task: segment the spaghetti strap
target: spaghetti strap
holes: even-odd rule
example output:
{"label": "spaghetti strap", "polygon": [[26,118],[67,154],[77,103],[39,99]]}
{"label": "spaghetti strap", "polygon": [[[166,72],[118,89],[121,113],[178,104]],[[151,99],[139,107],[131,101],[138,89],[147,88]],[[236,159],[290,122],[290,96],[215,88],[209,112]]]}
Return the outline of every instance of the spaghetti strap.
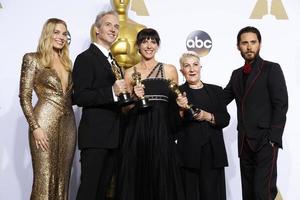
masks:
{"label": "spaghetti strap", "polygon": [[162,78],[164,77],[163,68],[163,63],[161,63],[159,62],[151,71],[146,78],[154,77],[157,78]]}

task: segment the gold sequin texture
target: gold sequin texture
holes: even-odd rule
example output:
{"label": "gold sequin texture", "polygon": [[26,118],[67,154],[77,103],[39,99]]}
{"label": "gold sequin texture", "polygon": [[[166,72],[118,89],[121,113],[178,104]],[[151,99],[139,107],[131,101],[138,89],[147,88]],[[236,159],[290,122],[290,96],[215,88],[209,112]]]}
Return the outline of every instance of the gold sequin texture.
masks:
{"label": "gold sequin texture", "polygon": [[[24,55],[22,65],[19,96],[22,109],[29,125],[29,142],[32,159],[33,173],[33,183],[31,196],[31,200],[68,200],[68,190],[70,175],[75,148],[76,140],[76,129],[74,113],[72,107],[71,97],[72,93],[72,85],[71,74],[69,74],[69,82],[65,93],[63,92],[61,82],[54,69],[42,67],[37,61],[37,57],[35,53],[29,53]],[[37,149],[32,131],[40,126],[49,138],[49,151],[43,152],[40,148]],[[39,100],[33,108],[32,104],[32,94],[34,90]]]}

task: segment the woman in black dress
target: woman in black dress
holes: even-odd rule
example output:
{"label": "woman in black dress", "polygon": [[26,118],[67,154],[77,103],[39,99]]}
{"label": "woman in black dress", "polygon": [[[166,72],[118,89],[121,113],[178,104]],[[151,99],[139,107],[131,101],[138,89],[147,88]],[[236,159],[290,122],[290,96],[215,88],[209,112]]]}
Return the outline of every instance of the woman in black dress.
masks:
{"label": "woman in black dress", "polygon": [[[180,59],[181,71],[187,82],[180,86],[180,90],[185,92],[177,98],[177,103],[182,109],[181,114],[183,118],[183,128],[178,137],[177,144],[177,148],[182,165],[182,170],[184,181],[185,194],[187,200],[225,200],[226,198],[224,167],[228,165],[227,157],[223,137],[222,129],[229,124],[230,117],[227,111],[226,106],[223,100],[223,91],[221,87],[214,85],[203,83],[200,79],[201,68],[199,56],[193,52],[188,52],[183,54]],[[195,116],[192,116],[184,109],[189,102],[199,109],[199,113]]]}
{"label": "woman in black dress", "polygon": [[[159,62],[155,59],[155,55],[159,47],[160,41],[158,33],[154,29],[146,28],[138,33],[136,42],[141,58],[141,62],[134,66],[136,71],[140,73],[142,84],[132,87],[133,93],[138,99],[143,96],[149,100],[150,107],[146,109],[142,109],[137,106],[135,106],[128,111],[128,121],[121,148],[121,161],[119,169],[116,194],[117,199],[124,200],[184,200],[183,186],[181,182],[180,173],[175,156],[174,134],[176,126],[176,116],[179,116],[175,97],[170,89],[168,80],[178,82],[178,75],[176,69],[173,65],[165,64]],[[134,72],[134,68],[128,68],[125,73],[125,79],[129,86],[134,81],[132,75]]]}

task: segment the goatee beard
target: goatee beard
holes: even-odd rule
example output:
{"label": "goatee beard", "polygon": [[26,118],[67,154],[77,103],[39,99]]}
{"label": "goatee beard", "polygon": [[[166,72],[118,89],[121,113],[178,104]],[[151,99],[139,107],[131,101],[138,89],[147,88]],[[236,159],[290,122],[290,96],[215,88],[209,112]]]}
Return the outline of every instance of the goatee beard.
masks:
{"label": "goatee beard", "polygon": [[252,56],[248,58],[246,55],[248,53],[242,54],[241,52],[241,54],[245,61],[245,63],[251,63],[258,57],[259,53],[259,52],[256,53],[252,52],[250,52],[254,54],[252,58]]}

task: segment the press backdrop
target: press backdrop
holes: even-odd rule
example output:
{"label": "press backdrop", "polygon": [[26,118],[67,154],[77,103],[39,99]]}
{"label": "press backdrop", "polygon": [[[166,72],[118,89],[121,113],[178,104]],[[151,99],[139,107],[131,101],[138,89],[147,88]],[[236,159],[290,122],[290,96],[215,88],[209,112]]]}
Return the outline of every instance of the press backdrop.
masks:
{"label": "press backdrop", "polygon": [[[162,42],[157,59],[163,62],[174,64],[179,68],[178,58],[186,49],[186,39],[191,32],[198,30],[205,31],[210,36],[212,43],[211,51],[202,60],[202,81],[217,84],[225,87],[230,77],[232,70],[242,65],[243,61],[236,47],[236,35],[240,28],[249,25],[258,27],[262,34],[262,45],[261,54],[262,58],[280,63],[286,79],[289,95],[289,108],[283,140],[283,150],[279,151],[278,168],[278,187],[285,200],[300,200],[300,174],[299,170],[300,162],[300,146],[299,119],[300,107],[299,103],[300,73],[300,27],[300,1],[296,0],[229,0],[225,1],[213,0],[135,0],[133,7],[129,9],[128,14],[131,19],[146,26],[156,28],[160,34]],[[35,51],[43,23],[51,17],[63,18],[67,23],[72,37],[70,52],[73,62],[77,54],[89,47],[89,30],[97,13],[111,8],[111,0],[25,0],[0,0],[0,200],[22,200],[29,199],[32,182],[32,172],[31,159],[28,144],[27,125],[19,104],[18,91],[19,80],[22,57],[25,53]],[[231,103],[228,108],[231,115],[230,125],[226,128],[224,134],[229,160],[229,165],[226,169],[227,196],[229,200],[241,200],[240,176],[237,149],[236,113],[235,104]],[[78,152],[76,152],[74,161],[70,188],[71,200],[74,199],[79,182],[80,168]],[[81,110],[74,106],[78,121]],[[148,12],[147,16],[140,15]],[[184,82],[181,75],[180,82]]]}

